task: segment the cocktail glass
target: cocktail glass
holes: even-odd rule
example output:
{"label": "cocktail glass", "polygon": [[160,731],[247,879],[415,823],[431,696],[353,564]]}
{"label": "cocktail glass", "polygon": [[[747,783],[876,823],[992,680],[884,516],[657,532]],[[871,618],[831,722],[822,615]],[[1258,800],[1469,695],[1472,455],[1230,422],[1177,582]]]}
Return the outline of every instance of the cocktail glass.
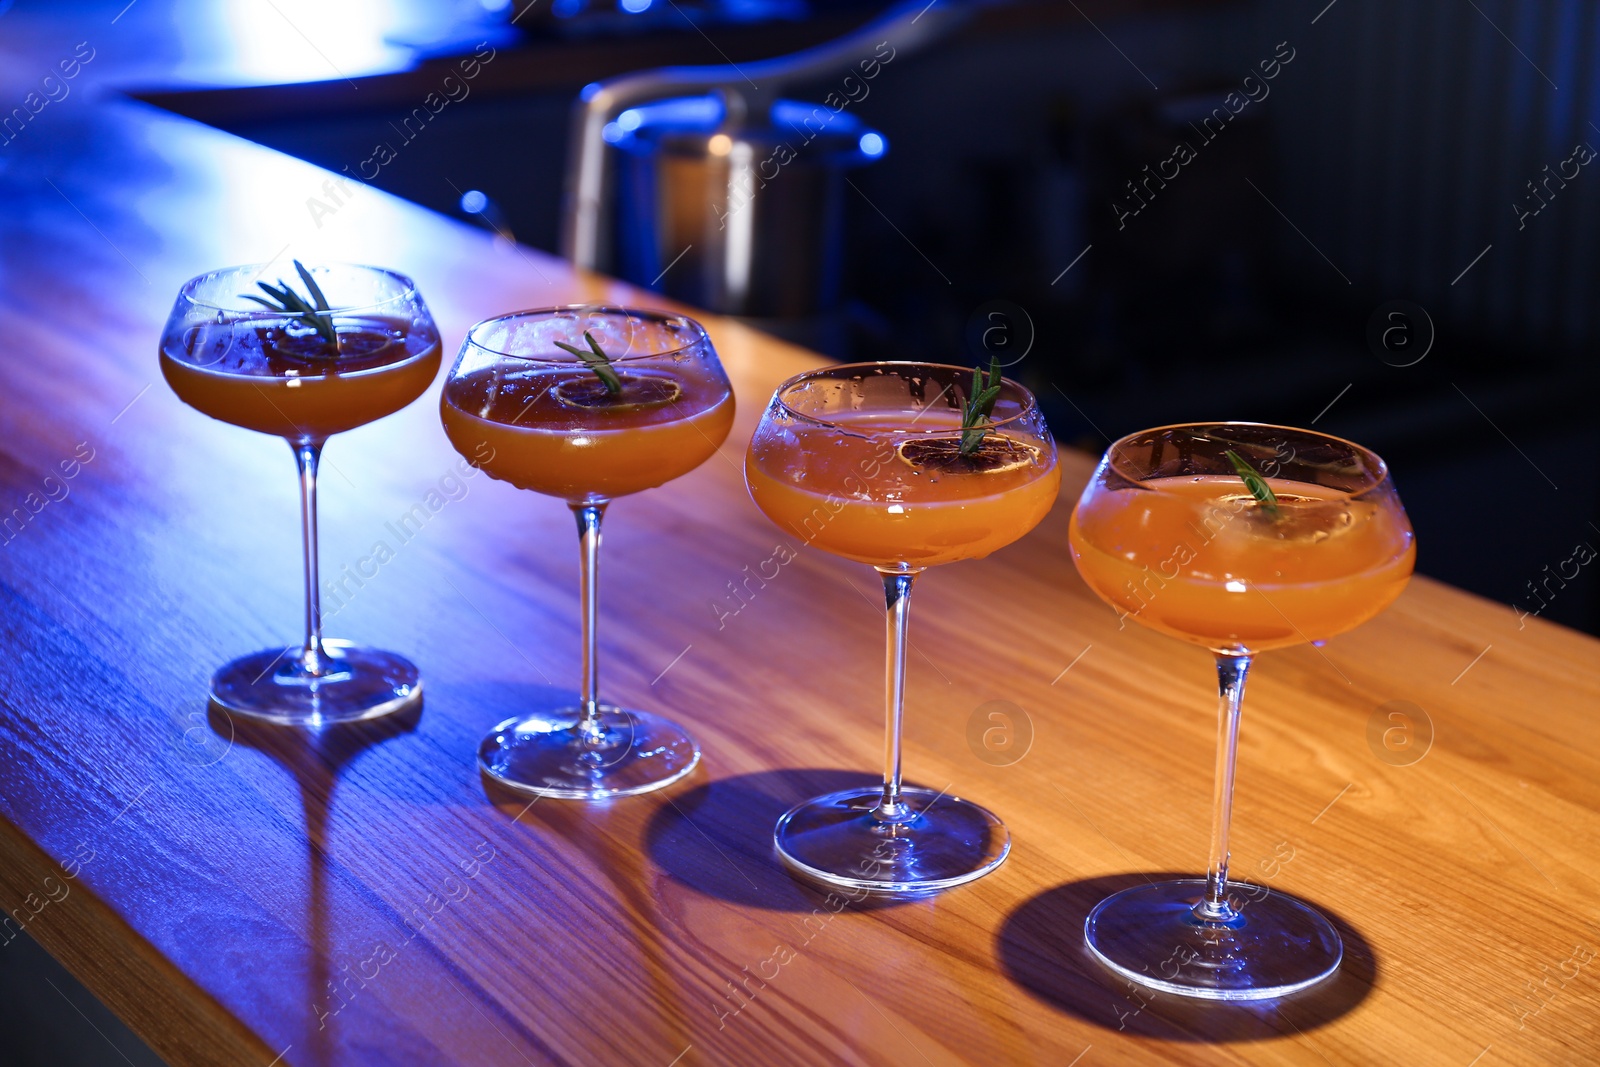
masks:
{"label": "cocktail glass", "polygon": [[[511,718],[495,726],[479,746],[481,770],[506,786],[537,795],[587,800],[648,792],[689,775],[699,760],[698,746],[680,726],[658,715],[599,703],[597,654],[598,568],[602,517],[611,499],[661,485],[698,467],[723,444],[736,407],[730,384],[704,328],[681,315],[613,307],[576,306],[511,313],[479,323],[470,330],[446,383],[441,403],[442,423],[454,447],[476,467],[516,487],[563,499],[576,517],[581,549],[582,698],[575,707]],[[590,339],[605,356],[616,390],[595,369]]]}
{"label": "cocktail glass", "polygon": [[793,808],[776,824],[775,841],[782,860],[804,876],[835,886],[894,894],[917,894],[941,890],[979,877],[1000,866],[1009,850],[1009,834],[999,819],[981,806],[945,792],[903,786],[901,743],[909,598],[915,577],[930,566],[986,556],[1020,538],[1043,519],[1056,499],[1060,481],[1053,441],[1033,397],[1018,384],[1004,380],[976,452],[961,454],[963,416],[973,372],[965,368],[921,363],[869,363],[829,367],[792,378],[777,389],[753,437],[746,463],[747,484],[758,507],[777,525],[811,546],[876,568],[882,579],[887,605],[886,740],[883,785],[822,796]]}
{"label": "cocktail glass", "polygon": [[[1138,432],[1111,445],[1084,491],[1069,527],[1072,555],[1085,582],[1120,615],[1215,653],[1221,694],[1208,877],[1140,885],[1102,900],[1086,920],[1086,941],[1099,960],[1123,977],[1166,992],[1216,1000],[1252,1000],[1283,996],[1334,975],[1342,958],[1342,941],[1333,926],[1312,908],[1284,893],[1228,879],[1229,836],[1240,713],[1248,668],[1258,652],[1316,642],[1350,630],[1376,615],[1401,594],[1412,572],[1415,554],[1412,531],[1384,462],[1365,447],[1312,431],[1245,422],[1172,426]],[[1252,470],[1265,479],[1273,498],[1252,490],[1240,472]]]}
{"label": "cocktail glass", "polygon": [[[307,268],[327,307],[324,326],[337,340],[330,340],[305,316],[269,310],[248,298],[267,276],[281,282],[271,264],[228,268],[193,277],[180,291],[161,338],[160,365],[166,381],[183,402],[221,421],[287,439],[300,473],[306,607],[304,640],[297,646],[271,648],[231,661],[213,675],[210,698],[227,710],[283,724],[315,726],[371,718],[399,709],[421,693],[418,668],[400,655],[323,637],[318,579],[316,482],[320,456],[327,438],[397,411],[424,393],[442,361],[438,332],[414,283],[405,276],[378,267],[332,264]],[[281,270],[297,293],[310,297],[310,285]]]}

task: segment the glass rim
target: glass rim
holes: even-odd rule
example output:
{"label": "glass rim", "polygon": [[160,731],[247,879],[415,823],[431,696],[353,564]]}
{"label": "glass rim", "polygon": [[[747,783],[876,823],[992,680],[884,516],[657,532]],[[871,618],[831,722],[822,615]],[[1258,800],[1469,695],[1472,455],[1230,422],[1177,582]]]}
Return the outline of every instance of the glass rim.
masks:
{"label": "glass rim", "polygon": [[1372,492],[1390,481],[1391,474],[1387,462],[1372,449],[1340,436],[1319,431],[1279,424],[1244,420],[1224,420],[1175,423],[1141,429],[1125,435],[1112,442],[1105,451],[1106,462],[1119,477],[1143,489],[1154,492],[1165,492],[1162,488],[1149,484],[1149,479],[1134,476],[1122,467],[1121,447],[1137,437],[1173,430],[1192,430],[1217,427],[1247,427],[1271,430],[1334,442],[1344,445],[1371,462],[1371,468],[1377,476],[1370,485],[1354,491],[1347,491],[1347,496],[1356,497]]}
{"label": "glass rim", "polygon": [[[974,368],[951,364],[917,361],[866,361],[836,364],[811,369],[792,376],[778,385],[771,400],[793,417],[817,425],[850,433],[866,435],[897,434],[914,434],[924,437],[932,437],[944,434],[961,434],[962,430],[876,428],[865,430],[857,425],[846,426],[841,423],[797,410],[784,399],[785,392],[809,379],[818,379],[836,372],[872,368],[902,368],[915,367],[954,371],[964,376],[971,374]],[[1002,428],[1039,412],[1037,400],[1027,387],[1012,379],[1002,376],[1001,383],[1013,387],[1021,396],[1022,403],[1019,412],[1003,419],[993,419],[985,426],[986,430]]]}
{"label": "glass rim", "polygon": [[497,349],[477,340],[479,331],[493,324],[515,319],[554,315],[561,312],[588,311],[607,315],[651,320],[657,322],[680,322],[688,325],[696,336],[691,340],[674,348],[608,357],[611,362],[618,363],[673,356],[710,341],[709,334],[701,323],[689,316],[664,310],[592,303],[561,305],[500,313],[478,321],[467,330],[463,342],[463,351],[472,348],[494,356],[556,366],[584,365],[578,357],[563,353],[561,357],[530,355]]}
{"label": "glass rim", "polygon": [[[280,318],[293,313],[271,310],[263,307],[241,308],[197,299],[193,294],[194,288],[203,281],[231,273],[254,272],[247,284],[255,283],[280,259],[263,263],[238,265],[219,268],[191,277],[180,287],[179,298],[192,306],[230,314],[244,318],[267,319]],[[333,305],[328,309],[330,314],[348,315],[381,308],[418,296],[417,285],[411,277],[392,269],[345,261],[318,261],[307,266],[311,270],[340,268],[384,276],[399,282],[402,288],[395,295],[381,300],[359,305]],[[279,281],[293,284],[280,277]],[[242,293],[238,298],[244,300]]]}

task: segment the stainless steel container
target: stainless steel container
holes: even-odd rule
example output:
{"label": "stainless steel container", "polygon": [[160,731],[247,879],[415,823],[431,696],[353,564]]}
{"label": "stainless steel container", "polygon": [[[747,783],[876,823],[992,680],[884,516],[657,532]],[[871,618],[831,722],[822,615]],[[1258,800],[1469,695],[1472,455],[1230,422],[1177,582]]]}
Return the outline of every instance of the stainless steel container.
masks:
{"label": "stainless steel container", "polygon": [[[828,351],[840,351],[843,328],[838,302],[843,172],[883,155],[888,142],[848,111],[853,88],[890,62],[926,47],[967,21],[973,3],[903,0],[883,16],[832,42],[792,54],[733,66],[679,67],[636,72],[587,86],[574,106],[562,226],[562,252],[580,268],[608,270],[708,309],[744,317],[770,332]],[[822,86],[838,79],[826,105],[799,104],[779,97],[788,85]]]}
{"label": "stainless steel container", "polygon": [[615,251],[621,276],[692,304],[727,314],[765,319],[799,319],[826,314],[838,304],[844,171],[882,157],[887,140],[847,111],[791,101],[776,101],[766,123],[731,122],[720,93],[645,104],[622,112],[605,136],[617,149]]}

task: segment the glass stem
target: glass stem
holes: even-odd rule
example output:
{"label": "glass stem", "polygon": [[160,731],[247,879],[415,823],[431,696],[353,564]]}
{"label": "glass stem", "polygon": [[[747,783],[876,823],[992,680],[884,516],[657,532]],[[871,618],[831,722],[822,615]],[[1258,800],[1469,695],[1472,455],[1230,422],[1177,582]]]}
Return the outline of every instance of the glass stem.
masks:
{"label": "glass stem", "polygon": [[316,677],[327,671],[326,655],[322,643],[322,622],[318,573],[318,546],[316,485],[320,457],[326,438],[288,442],[295,455],[300,478],[306,612],[305,617],[305,638],[298,657],[300,671]]}
{"label": "glass stem", "polygon": [[1251,656],[1218,653],[1216,657],[1219,689],[1218,736],[1214,783],[1213,812],[1207,882],[1205,896],[1193,909],[1194,917],[1201,922],[1232,925],[1239,920],[1239,915],[1227,900],[1227,875],[1229,859],[1229,835],[1234,788],[1238,734],[1247,674],[1251,663]]}
{"label": "glass stem", "polygon": [[597,634],[598,606],[598,573],[602,519],[608,500],[595,502],[575,503],[570,505],[576,519],[580,542],[581,590],[581,635],[582,643],[581,718],[578,729],[588,743],[598,745],[604,741],[604,733],[600,723],[597,693],[598,681]]}
{"label": "glass stem", "polygon": [[880,570],[885,592],[887,649],[886,664],[886,730],[883,791],[879,805],[873,815],[881,821],[896,823],[909,821],[916,816],[901,800],[902,758],[902,732],[906,654],[911,590],[917,573]]}

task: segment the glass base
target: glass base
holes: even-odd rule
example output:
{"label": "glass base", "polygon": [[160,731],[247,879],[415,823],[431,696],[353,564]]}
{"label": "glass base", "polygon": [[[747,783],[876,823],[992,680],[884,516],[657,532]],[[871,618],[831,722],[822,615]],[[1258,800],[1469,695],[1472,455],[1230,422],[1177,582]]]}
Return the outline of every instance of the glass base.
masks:
{"label": "glass base", "polygon": [[886,821],[874,814],[881,800],[881,786],[840,792],[810,800],[788,811],[777,823],[773,839],[781,859],[797,873],[824,884],[881,893],[913,895],[931,893],[972,881],[994,870],[1005,860],[1010,846],[1009,833],[997,817],[984,808],[960,798],[920,788],[904,788],[901,796],[909,816],[901,821]]}
{"label": "glass base", "polygon": [[210,698],[224,710],[279,724],[314,727],[370,719],[397,711],[421,695],[422,684],[417,666],[393,653],[353,646],[347,641],[324,639],[326,669],[314,676],[305,671],[300,659],[301,646],[263,650],[231,661],[213,675]]}
{"label": "glass base", "polygon": [[500,723],[481,741],[478,756],[481,771],[504,786],[530,794],[566,799],[593,800],[644,793],[664,787],[689,775],[700,761],[700,751],[691,737],[679,725],[651,713],[600,705],[601,739],[597,745],[578,729],[582,714],[576,707],[510,719]]}
{"label": "glass base", "polygon": [[1085,942],[1096,957],[1114,972],[1137,983],[1176,995],[1215,1000],[1242,1001],[1276,998],[1305,989],[1334,975],[1342,961],[1343,945],[1335,928],[1313,908],[1291,897],[1256,886],[1229,882],[1230,895],[1240,902],[1232,924],[1204,924],[1195,919],[1191,909],[1206,893],[1204,879],[1184,879],[1132,887],[1106,898],[1095,907],[1085,922]]}

